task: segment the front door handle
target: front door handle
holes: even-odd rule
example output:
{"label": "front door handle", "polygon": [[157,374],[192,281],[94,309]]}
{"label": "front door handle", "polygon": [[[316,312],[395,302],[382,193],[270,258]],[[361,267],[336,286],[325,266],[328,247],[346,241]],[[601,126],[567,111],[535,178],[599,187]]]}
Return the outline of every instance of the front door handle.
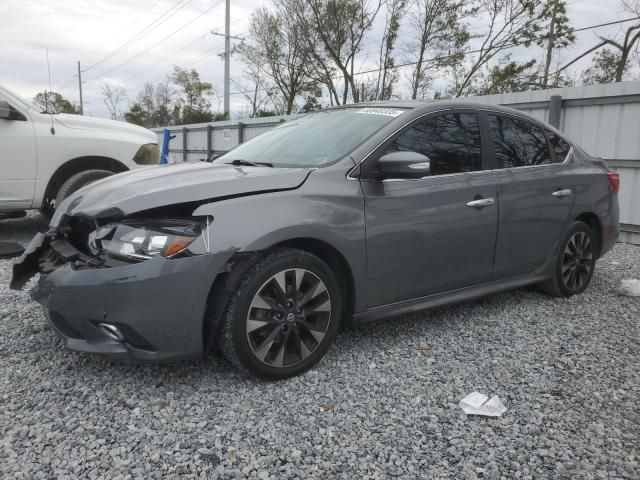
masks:
{"label": "front door handle", "polygon": [[570,189],[560,189],[562,190],[557,190],[552,193],[553,196],[561,198],[572,194],[572,190]]}
{"label": "front door handle", "polygon": [[479,199],[471,201],[466,204],[469,207],[485,207],[494,204],[495,202],[494,198],[481,198],[483,199]]}

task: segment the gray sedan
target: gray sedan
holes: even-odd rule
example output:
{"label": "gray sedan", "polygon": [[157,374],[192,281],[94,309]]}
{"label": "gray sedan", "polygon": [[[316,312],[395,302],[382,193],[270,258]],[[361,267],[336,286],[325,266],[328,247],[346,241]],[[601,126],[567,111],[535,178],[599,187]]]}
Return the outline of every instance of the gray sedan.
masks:
{"label": "gray sedan", "polygon": [[211,163],[162,166],[115,175],[79,190],[58,207],[46,234],[38,234],[14,269],[12,288],[21,288],[34,273],[41,272],[31,296],[44,306],[49,323],[70,350],[104,354],[120,359],[157,361],[197,357],[218,348],[231,363],[264,379],[286,378],[306,370],[323,357],[341,325],[369,322],[530,284],[549,294],[563,298],[583,292],[589,286],[597,259],[612,248],[618,236],[618,176],[550,126],[514,110],[479,104],[442,102],[389,102],[352,105],[313,113],[288,122],[231,150]]}

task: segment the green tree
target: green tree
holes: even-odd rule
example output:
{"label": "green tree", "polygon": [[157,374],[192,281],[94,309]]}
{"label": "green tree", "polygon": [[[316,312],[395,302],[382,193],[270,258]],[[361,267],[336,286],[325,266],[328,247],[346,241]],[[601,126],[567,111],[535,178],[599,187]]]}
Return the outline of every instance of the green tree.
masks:
{"label": "green tree", "polygon": [[468,43],[471,37],[462,19],[477,13],[478,9],[475,5],[468,6],[469,2],[465,0],[415,0],[409,11],[408,20],[409,25],[417,34],[415,38],[407,44],[407,53],[403,61],[410,63],[415,63],[410,77],[411,99],[415,99],[424,94],[429,89],[435,72],[457,65],[464,59],[463,49]]}
{"label": "green tree", "polygon": [[388,100],[392,98],[394,86],[398,79],[398,73],[395,67],[395,59],[394,54],[401,20],[405,13],[407,0],[388,0],[387,7],[385,27],[380,45],[379,58],[379,69],[376,85],[374,99],[379,100]]}
{"label": "green tree", "polygon": [[588,78],[589,81],[597,81],[598,78],[610,78],[607,74],[597,75],[598,65],[605,68],[609,71],[611,61],[616,59],[615,72],[612,82],[621,82],[628,69],[629,62],[635,50],[636,53],[640,42],[640,22],[637,21],[640,17],[640,0],[620,0],[620,4],[625,12],[629,13],[636,16],[631,20],[637,20],[634,23],[627,27],[621,40],[618,36],[610,37],[605,37],[601,35],[597,35],[601,41],[560,68],[555,73],[560,73],[591,53],[605,46],[617,50],[617,54],[611,51],[594,56],[594,64],[596,77]]}
{"label": "green tree", "polygon": [[[356,84],[355,73],[356,56],[362,49],[364,37],[371,28],[380,9],[385,0],[304,0],[307,8],[296,12],[299,20],[311,38],[317,38],[320,52],[314,55],[320,77],[326,79],[331,76],[332,70],[337,70],[342,77],[343,85],[341,104],[347,103],[350,95],[354,103],[358,103],[360,99],[359,91]],[[328,81],[327,85],[335,96],[335,102],[340,103],[333,81]],[[302,14],[306,16],[303,23],[301,18]]]}
{"label": "green tree", "polygon": [[511,61],[508,55],[499,64],[492,67],[482,82],[479,82],[479,86],[472,89],[470,92],[476,95],[486,95],[525,91],[530,89],[532,85],[537,83],[536,72],[531,69],[535,64],[537,60],[532,60],[522,63]]}
{"label": "green tree", "polygon": [[[596,53],[593,58],[592,65],[582,73],[582,82],[587,85],[594,84],[602,84],[615,82],[617,77],[619,64],[620,64],[621,54],[615,52],[608,48],[604,48]],[[622,73],[624,74],[629,68],[629,62],[628,60]]]}
{"label": "green tree", "polygon": [[455,84],[453,88],[454,96],[458,97],[466,95],[476,89],[474,85],[486,75],[486,71],[492,61],[505,51],[516,45],[528,46],[540,35],[542,14],[544,5],[538,0],[480,0],[481,9],[479,13],[488,25],[484,33],[478,36],[481,38],[480,45],[473,53],[465,52],[465,62],[455,68],[454,73]]}
{"label": "green tree", "polygon": [[[279,3],[273,11],[263,8],[256,10],[251,17],[249,30],[250,34],[250,40],[235,47],[243,62],[258,80],[255,84],[262,83],[269,85],[274,85],[284,99],[285,113],[290,114],[294,109],[296,98],[304,93],[316,89],[317,82],[312,78],[313,59],[308,44],[305,40],[306,32],[298,20],[298,16],[288,14],[286,3]],[[253,108],[256,112],[260,108]]]}
{"label": "green tree", "polygon": [[554,52],[561,48],[565,48],[574,43],[576,38],[574,30],[570,23],[567,13],[567,9],[566,0],[547,0],[543,8],[541,15],[541,20],[547,24],[542,28],[547,31],[546,35],[540,37],[535,41],[539,46],[546,49],[544,65],[540,83],[541,88],[545,89],[550,86],[553,87],[559,86],[563,83],[560,77],[556,75],[554,80],[550,85],[550,69]]}
{"label": "green tree", "polygon": [[166,126],[180,123],[180,113],[176,114],[176,105],[174,105],[174,100],[175,94],[168,81],[154,85],[150,83],[146,83],[136,98],[136,102],[132,104],[128,112],[124,113],[124,118],[127,122],[150,128]]}
{"label": "green tree", "polygon": [[208,122],[212,121],[214,116],[211,110],[211,104],[208,97],[214,94],[214,90],[211,83],[201,81],[199,74],[195,69],[188,70],[175,66],[174,71],[170,78],[173,83],[178,87],[178,102],[181,107],[180,124],[186,124]]}
{"label": "green tree", "polygon": [[43,112],[60,113],[79,114],[79,108],[76,108],[72,103],[57,92],[49,92],[45,91],[37,94],[33,100],[39,106]]}

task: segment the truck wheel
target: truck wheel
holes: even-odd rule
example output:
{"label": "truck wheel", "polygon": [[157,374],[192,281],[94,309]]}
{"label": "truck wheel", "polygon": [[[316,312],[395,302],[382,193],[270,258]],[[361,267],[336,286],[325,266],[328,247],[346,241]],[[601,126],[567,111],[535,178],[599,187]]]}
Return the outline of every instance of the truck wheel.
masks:
{"label": "truck wheel", "polygon": [[56,207],[69,196],[81,188],[100,179],[113,175],[114,173],[110,171],[97,169],[93,169],[91,170],[82,171],[73,175],[64,182],[58,191],[55,200],[55,207]]}

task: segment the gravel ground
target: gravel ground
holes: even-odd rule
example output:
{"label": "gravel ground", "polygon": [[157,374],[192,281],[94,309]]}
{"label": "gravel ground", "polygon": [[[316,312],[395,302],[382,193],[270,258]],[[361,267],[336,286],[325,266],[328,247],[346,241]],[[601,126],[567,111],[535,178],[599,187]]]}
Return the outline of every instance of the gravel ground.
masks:
{"label": "gravel ground", "polygon": [[[548,298],[529,288],[505,293],[467,304],[448,307],[342,333],[324,360],[314,370],[286,382],[264,383],[239,374],[221,359],[165,366],[111,364],[100,357],[66,352],[44,321],[41,311],[26,293],[8,290],[11,261],[0,261],[0,477],[5,478],[396,478],[640,478],[640,334],[640,299],[617,296],[616,290],[622,278],[640,278],[640,247],[621,244],[599,262],[592,286],[581,296],[566,300]],[[474,390],[501,396],[509,410],[500,418],[468,417],[458,407],[459,400]],[[47,226],[41,216],[0,222],[0,238],[26,241],[35,229]]]}

